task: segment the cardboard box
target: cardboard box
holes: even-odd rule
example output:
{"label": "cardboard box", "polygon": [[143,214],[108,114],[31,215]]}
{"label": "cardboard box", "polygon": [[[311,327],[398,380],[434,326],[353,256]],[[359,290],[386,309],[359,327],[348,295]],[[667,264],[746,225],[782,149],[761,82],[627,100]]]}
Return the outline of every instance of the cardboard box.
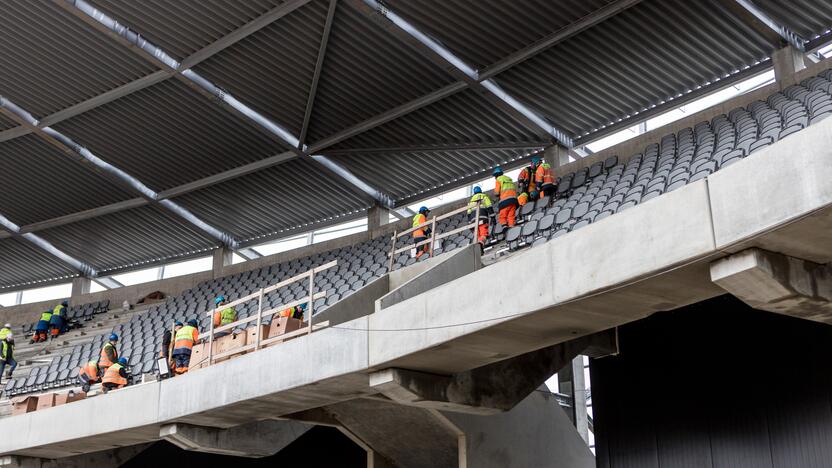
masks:
{"label": "cardboard box", "polygon": [[37,410],[41,410],[55,406],[55,393],[50,393],[48,394],[43,394],[38,396],[37,406]]}
{"label": "cardboard box", "polygon": [[[189,367],[189,371],[191,370],[200,369],[208,366],[208,362],[207,343],[201,343],[193,346],[192,351]],[[214,350],[216,351],[217,347],[216,343],[214,343]]]}
{"label": "cardboard box", "polygon": [[252,345],[256,343],[258,333],[260,336],[260,340],[263,341],[269,337],[270,329],[270,325],[260,325],[259,330],[257,326],[246,329],[246,345]]}
{"label": "cardboard box", "polygon": [[56,394],[54,406],[58,406],[64,404],[71,403],[76,401],[86,399],[86,392],[68,392],[66,393],[62,393]]}
{"label": "cardboard box", "polygon": [[[279,317],[272,320],[269,331],[269,338],[273,338],[283,334],[297,330],[303,327],[304,323],[299,319],[284,317]],[[270,346],[282,343],[284,340],[278,340],[266,346]]]}
{"label": "cardboard box", "polygon": [[[246,333],[240,333],[235,335],[236,334],[227,335],[215,340],[215,354],[219,354],[234,350],[246,346]],[[234,354],[221,358],[215,360],[215,362],[222,362],[231,358],[238,356],[245,353],[242,351],[238,354]]]}
{"label": "cardboard box", "polygon": [[11,399],[12,407],[12,415],[15,415],[27,413],[37,410],[38,396],[27,396],[15,397]]}

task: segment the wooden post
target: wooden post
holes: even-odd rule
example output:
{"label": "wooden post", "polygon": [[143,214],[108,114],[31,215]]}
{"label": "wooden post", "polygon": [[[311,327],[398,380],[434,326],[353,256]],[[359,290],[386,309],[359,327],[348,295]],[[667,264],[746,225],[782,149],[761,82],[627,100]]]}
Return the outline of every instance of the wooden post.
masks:
{"label": "wooden post", "polygon": [[429,248],[429,255],[432,259],[433,256],[435,243],[436,233],[436,217],[435,215],[432,219],[431,230],[431,234]]}
{"label": "wooden post", "polygon": [[315,271],[314,268],[310,270],[309,279],[309,301],[308,312],[309,310],[308,327],[309,327],[308,334],[311,334],[312,330],[313,317],[314,309],[314,275]]}
{"label": "wooden post", "polygon": [[397,240],[398,236],[397,235],[397,230],[394,230],[394,232],[392,238],[392,244],[390,257],[389,268],[388,272],[392,272],[393,270],[395,253]]}
{"label": "wooden post", "polygon": [[258,312],[256,326],[256,335],[254,353],[259,349],[261,340],[262,339],[261,334],[262,314],[263,310],[264,292],[264,288],[260,288],[259,299]]}
{"label": "wooden post", "polygon": [[208,354],[208,366],[212,366],[213,350],[213,346],[214,330],[213,319],[214,309],[209,314],[209,319],[210,317],[209,324],[210,322],[209,331]]}
{"label": "wooden post", "polygon": [[[473,238],[475,243],[479,242],[478,235],[479,229],[478,229],[480,222],[480,204],[482,203],[478,199],[477,203],[475,215],[474,230],[474,236]],[[484,248],[484,241],[482,245]]]}

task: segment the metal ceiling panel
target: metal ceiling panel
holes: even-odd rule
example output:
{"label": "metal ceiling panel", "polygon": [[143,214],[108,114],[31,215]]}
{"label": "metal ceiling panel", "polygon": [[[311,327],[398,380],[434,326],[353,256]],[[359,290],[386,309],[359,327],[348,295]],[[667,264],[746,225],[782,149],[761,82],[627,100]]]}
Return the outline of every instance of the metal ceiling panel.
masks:
{"label": "metal ceiling panel", "polygon": [[219,246],[218,242],[193,228],[165,210],[152,206],[145,206],[38,232],[40,236],[49,241],[63,251],[90,264],[103,275],[110,271],[187,256],[191,256],[198,252],[206,252]]}
{"label": "metal ceiling panel", "polygon": [[316,223],[330,220],[336,217],[348,216],[372,206],[372,202],[367,196],[344,184],[308,159],[304,158],[290,161],[275,167],[176,198],[177,202],[212,224],[232,234],[243,243],[262,237],[269,236],[305,225],[311,227]]}
{"label": "metal ceiling panel", "polygon": [[0,17],[0,42],[2,49],[0,56],[0,95],[5,95],[40,118],[120,86],[149,74],[156,70],[143,60],[101,34],[91,29],[50,1],[8,0],[3,2]]}
{"label": "metal ceiling panel", "polygon": [[79,275],[77,273],[54,258],[29,245],[26,241],[16,238],[0,239],[0,261],[2,265],[0,269],[0,290],[13,289],[21,289],[27,287],[33,287],[40,283],[63,278],[68,279]]}
{"label": "metal ceiling panel", "polygon": [[445,145],[464,144],[488,142],[498,143],[519,142],[531,142],[540,143],[540,138],[527,128],[502,111],[474,90],[467,90],[394,120],[367,132],[358,135],[335,146],[331,150],[350,148],[380,148],[413,145]]}
{"label": "metal ceiling panel", "polygon": [[548,0],[493,0],[485,2],[476,0],[460,0],[447,2],[402,0],[384,0],[385,4],[392,10],[414,24],[423,32],[442,43],[466,62],[478,69],[484,68],[520,49],[576,21],[611,2],[607,0],[563,0],[555,2]]}
{"label": "metal ceiling panel", "polygon": [[336,11],[317,93],[309,131],[309,141],[314,142],[399,105],[436,90],[454,81],[451,75],[445,72],[410,47],[401,42],[375,22],[368,19],[349,5],[340,5]]}
{"label": "metal ceiling panel", "polygon": [[228,34],[234,30],[284,2],[280,0],[254,0],[238,1],[216,0],[145,0],[138,2],[119,0],[91,0],[95,6],[160,47],[180,61],[200,49]]}
{"label": "metal ceiling panel", "polygon": [[779,24],[785,26],[805,39],[810,39],[827,32],[832,28],[832,2],[812,0],[754,0],[755,4],[761,8]]}
{"label": "metal ceiling panel", "polygon": [[612,124],[766,59],[773,50],[771,45],[753,29],[736,24],[718,0],[691,2],[684,0],[663,0],[643,2],[497,76],[496,80],[510,93],[538,110],[556,125],[578,136],[583,136]]}
{"label": "metal ceiling panel", "polygon": [[24,225],[110,204],[132,198],[130,194],[103,177],[92,171],[91,166],[74,160],[59,150],[33,135],[27,136],[0,143],[0,184],[3,188],[0,197],[0,211],[18,225]]}
{"label": "metal ceiling panel", "polygon": [[274,155],[288,149],[285,143],[252,127],[176,80],[169,80],[138,92],[60,123],[55,127],[103,159],[126,171],[157,191],[166,189],[202,178]]}
{"label": "metal ceiling panel", "polygon": [[342,155],[333,157],[335,161],[342,164],[369,183],[389,193],[397,202],[453,189],[463,181],[475,178],[489,178],[492,168],[498,165],[508,166],[529,154],[529,150],[487,150],[485,151],[465,151],[419,152],[387,154],[383,153]]}
{"label": "metal ceiling panel", "polygon": [[243,40],[197,66],[196,71],[220,87],[227,90],[240,100],[288,129],[296,136],[300,134],[322,34],[327,14],[328,4],[327,0],[315,0]]}

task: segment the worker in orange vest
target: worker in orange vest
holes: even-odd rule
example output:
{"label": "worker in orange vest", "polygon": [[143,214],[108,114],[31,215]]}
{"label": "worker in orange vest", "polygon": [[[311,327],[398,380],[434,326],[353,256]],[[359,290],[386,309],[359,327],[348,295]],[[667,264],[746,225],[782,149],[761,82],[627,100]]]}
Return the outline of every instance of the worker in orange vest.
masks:
{"label": "worker in orange vest", "polygon": [[279,312],[278,315],[280,317],[285,317],[298,319],[302,320],[304,316],[305,310],[307,306],[307,303],[303,303],[296,306],[290,307]]}
{"label": "worker in orange vest", "polygon": [[540,159],[535,157],[531,159],[530,166],[524,167],[518,175],[517,186],[518,191],[527,193],[529,197],[532,201],[536,200],[538,196],[538,186],[536,183],[536,172],[540,163]]}
{"label": "worker in orange vest", "polygon": [[535,175],[535,181],[540,193],[549,198],[550,203],[552,201],[556,190],[554,174],[551,169],[551,165],[544,161],[538,165]]}
{"label": "worker in orange vest", "polygon": [[[413,231],[412,236],[416,244],[427,240],[431,234],[431,230],[428,226],[423,226]],[[426,206],[422,206],[417,214],[413,218],[412,227],[415,228],[427,222],[427,217],[431,211]],[[426,243],[423,245],[416,247],[416,259],[420,258],[424,254],[430,252],[430,243]]]}
{"label": "worker in orange vest", "polygon": [[112,333],[109,337],[109,341],[105,343],[100,352],[98,363],[100,369],[103,373],[108,368],[118,361],[118,353],[116,345],[119,339],[118,335],[116,333]]}
{"label": "worker in orange vest", "polygon": [[127,380],[128,376],[126,368],[127,366],[127,359],[123,357],[106,370],[102,379],[102,388],[105,393],[113,389],[119,389],[125,387],[128,382]]}
{"label": "worker in orange vest", "polygon": [[520,194],[517,199],[519,207],[520,206],[524,206],[529,200],[529,196],[530,195],[525,192],[524,192]]}
{"label": "worker in orange vest", "polygon": [[191,319],[181,328],[176,333],[174,339],[174,347],[172,355],[174,360],[174,373],[178,375],[188,372],[189,365],[193,346],[199,341],[199,333],[197,327],[197,319]]}
{"label": "worker in orange vest", "polygon": [[98,362],[95,360],[91,360],[85,365],[79,368],[79,382],[81,383],[83,392],[88,392],[91,385],[99,381],[99,371]]}
{"label": "worker in orange vest", "polygon": [[516,221],[516,211],[518,204],[517,193],[517,189],[516,185],[512,179],[504,174],[502,169],[499,166],[494,169],[493,174],[496,180],[494,193],[498,200],[499,215],[498,220],[501,225],[511,227],[515,225]]}

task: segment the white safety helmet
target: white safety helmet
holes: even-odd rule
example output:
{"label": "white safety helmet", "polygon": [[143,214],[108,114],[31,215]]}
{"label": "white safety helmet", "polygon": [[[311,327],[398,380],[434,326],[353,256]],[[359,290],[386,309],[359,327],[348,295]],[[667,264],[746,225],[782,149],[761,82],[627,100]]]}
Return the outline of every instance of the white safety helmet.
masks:
{"label": "white safety helmet", "polygon": [[4,326],[4,328],[11,328],[12,325],[10,323],[6,323]]}

